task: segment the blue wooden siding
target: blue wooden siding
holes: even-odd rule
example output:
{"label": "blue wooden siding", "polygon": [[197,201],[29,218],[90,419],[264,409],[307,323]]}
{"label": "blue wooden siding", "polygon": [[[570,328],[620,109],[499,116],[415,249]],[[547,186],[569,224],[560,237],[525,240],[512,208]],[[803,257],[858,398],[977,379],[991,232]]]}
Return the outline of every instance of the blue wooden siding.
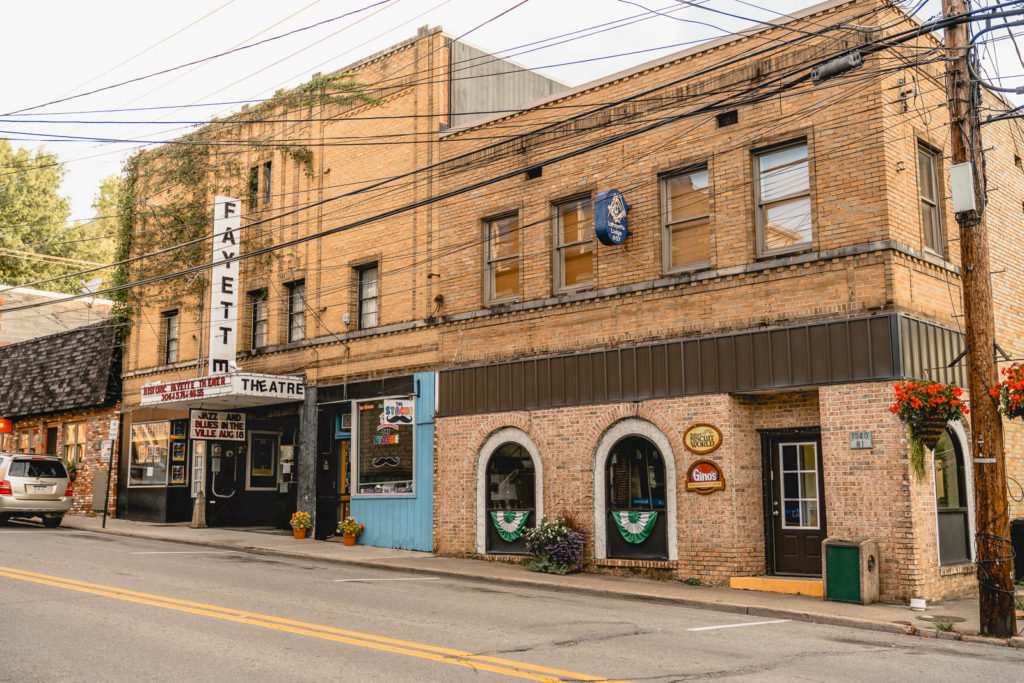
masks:
{"label": "blue wooden siding", "polygon": [[367,527],[357,542],[365,545],[427,551],[433,551],[433,466],[435,373],[415,373],[417,392],[415,403],[414,470],[414,496],[388,496],[352,497],[350,514]]}

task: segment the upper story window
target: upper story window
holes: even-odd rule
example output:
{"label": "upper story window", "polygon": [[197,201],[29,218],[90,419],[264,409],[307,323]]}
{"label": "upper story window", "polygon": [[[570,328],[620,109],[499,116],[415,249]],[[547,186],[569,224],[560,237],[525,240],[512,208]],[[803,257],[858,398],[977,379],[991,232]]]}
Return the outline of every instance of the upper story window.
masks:
{"label": "upper story window", "polygon": [[487,251],[486,278],[485,282],[486,298],[488,302],[515,300],[520,295],[519,220],[518,215],[511,215],[485,221]]}
{"label": "upper story window", "polygon": [[664,271],[669,272],[709,265],[711,257],[711,244],[709,180],[707,167],[703,166],[687,171],[680,172],[662,179],[663,239]]}
{"label": "upper story window", "polygon": [[179,342],[179,315],[177,310],[173,310],[162,313],[163,321],[164,353],[164,364],[171,364],[177,362],[178,358]]}
{"label": "upper story window", "polygon": [[938,173],[940,153],[924,144],[918,144],[918,179],[920,203],[920,213],[924,239],[923,243],[926,248],[941,255],[944,251],[943,236],[940,211]]}
{"label": "upper story window", "polygon": [[272,197],[272,161],[266,161],[263,165],[263,187],[262,200],[265,205],[270,204]]}
{"label": "upper story window", "polygon": [[251,349],[257,349],[266,346],[268,342],[269,318],[268,289],[264,288],[250,292],[248,296],[251,309]]}
{"label": "upper story window", "polygon": [[379,325],[379,266],[375,263],[357,269],[359,302],[358,303],[358,329],[368,329]]}
{"label": "upper story window", "polygon": [[801,142],[759,152],[755,156],[755,168],[758,176],[756,186],[758,255],[765,255],[799,249],[810,245],[812,238],[812,226],[807,143]]}
{"label": "upper story window", "polygon": [[299,280],[287,284],[288,298],[288,343],[305,339],[305,287],[304,280]]}
{"label": "upper story window", "polygon": [[594,253],[593,206],[591,198],[587,196],[554,205],[555,239],[554,270],[555,291],[561,291],[584,288],[592,284],[594,277]]}

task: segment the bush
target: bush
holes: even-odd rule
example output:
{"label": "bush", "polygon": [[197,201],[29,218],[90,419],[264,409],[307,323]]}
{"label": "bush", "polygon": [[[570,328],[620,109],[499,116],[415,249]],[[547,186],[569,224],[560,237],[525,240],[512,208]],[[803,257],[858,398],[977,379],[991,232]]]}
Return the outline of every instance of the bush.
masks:
{"label": "bush", "polygon": [[575,528],[569,521],[560,516],[550,521],[545,516],[535,528],[524,530],[523,535],[527,548],[532,556],[526,563],[526,567],[532,571],[560,574],[565,574],[582,569],[583,553],[586,543],[586,533]]}

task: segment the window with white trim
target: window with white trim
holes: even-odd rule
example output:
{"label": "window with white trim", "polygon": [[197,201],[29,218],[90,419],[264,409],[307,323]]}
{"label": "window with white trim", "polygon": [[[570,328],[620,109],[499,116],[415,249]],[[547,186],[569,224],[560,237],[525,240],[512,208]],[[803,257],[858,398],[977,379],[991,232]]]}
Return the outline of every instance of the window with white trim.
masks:
{"label": "window with white trim", "polygon": [[299,341],[305,339],[305,288],[304,279],[286,284],[288,299],[288,332],[287,336],[288,342]]}
{"label": "window with white trim", "polygon": [[486,279],[485,283],[486,299],[489,303],[515,300],[520,296],[519,214],[512,214],[485,221],[486,237]]}
{"label": "window with white trim", "polygon": [[179,342],[179,315],[177,310],[167,311],[162,314],[163,321],[164,351],[164,364],[171,364],[177,362],[178,358]]}
{"label": "window with white trim", "polygon": [[358,329],[369,329],[379,325],[379,267],[374,263],[357,269],[359,299],[358,304]]}
{"label": "window with white trim", "polygon": [[940,153],[921,142],[918,146],[918,177],[920,212],[923,235],[923,243],[925,248],[941,255],[944,251],[944,244],[940,208],[940,201],[938,175]]}
{"label": "window with white trim", "polygon": [[809,247],[813,239],[807,143],[803,142],[773,148],[755,154],[757,217],[758,255],[766,255]]}
{"label": "window with white trim", "polygon": [[63,458],[65,462],[74,463],[76,466],[82,463],[84,448],[86,441],[86,422],[64,424],[64,439]]}
{"label": "window with white trim", "polygon": [[711,257],[711,231],[709,178],[707,166],[701,166],[662,178],[663,238],[664,270],[670,272],[709,265]]}
{"label": "window with white trim", "polygon": [[559,203],[553,206],[555,230],[554,241],[555,245],[554,268],[555,291],[566,291],[588,287],[593,283],[595,266],[593,203],[590,197],[586,196]]}

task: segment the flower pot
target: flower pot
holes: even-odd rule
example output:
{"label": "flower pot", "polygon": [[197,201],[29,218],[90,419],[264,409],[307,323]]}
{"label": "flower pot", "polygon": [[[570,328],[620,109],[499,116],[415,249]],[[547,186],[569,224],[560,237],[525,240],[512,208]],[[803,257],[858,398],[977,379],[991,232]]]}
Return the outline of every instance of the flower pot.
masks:
{"label": "flower pot", "polygon": [[914,430],[914,434],[929,450],[933,450],[945,431],[947,425],[946,421],[939,419],[931,419],[922,423]]}
{"label": "flower pot", "polygon": [[356,543],[356,536],[351,534],[343,534],[343,541],[344,545],[349,546],[354,546]]}
{"label": "flower pot", "polygon": [[293,528],[294,538],[297,539],[306,539],[307,530],[306,528]]}

